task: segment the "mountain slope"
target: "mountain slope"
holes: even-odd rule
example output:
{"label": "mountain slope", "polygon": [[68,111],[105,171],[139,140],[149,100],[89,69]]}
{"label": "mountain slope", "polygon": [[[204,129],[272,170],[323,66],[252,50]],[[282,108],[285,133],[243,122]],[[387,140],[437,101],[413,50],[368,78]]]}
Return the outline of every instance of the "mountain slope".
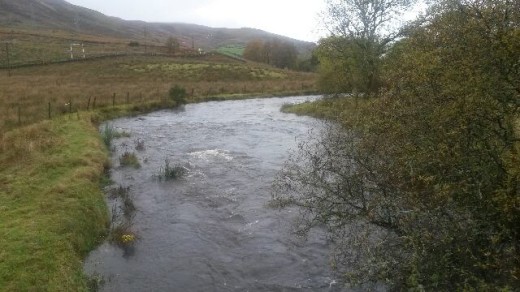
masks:
{"label": "mountain slope", "polygon": [[277,38],[291,42],[295,45],[300,53],[306,53],[314,47],[313,43],[301,41],[255,29],[247,28],[234,29],[220,28],[213,28],[200,25],[181,23],[148,23],[141,21],[128,21],[114,17],[110,17],[93,10],[71,4],[63,0],[0,0],[0,27],[11,29],[43,29],[58,30],[77,34],[101,36],[146,42],[154,44],[163,44],[168,37],[177,37],[184,45],[189,47],[193,45],[204,49],[213,49],[223,46],[233,44],[243,45],[255,39],[266,40]]}

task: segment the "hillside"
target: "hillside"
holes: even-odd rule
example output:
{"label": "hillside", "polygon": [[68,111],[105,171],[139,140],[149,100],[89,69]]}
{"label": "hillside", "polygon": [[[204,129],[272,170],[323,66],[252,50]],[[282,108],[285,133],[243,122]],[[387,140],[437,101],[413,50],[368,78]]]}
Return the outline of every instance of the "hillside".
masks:
{"label": "hillside", "polygon": [[6,31],[17,30],[31,31],[35,30],[39,33],[55,33],[59,32],[67,34],[70,38],[79,37],[84,35],[129,41],[129,40],[152,44],[163,44],[168,37],[177,37],[185,47],[192,46],[206,50],[210,50],[229,45],[243,45],[252,40],[258,39],[265,40],[276,38],[292,42],[297,48],[300,53],[307,53],[314,47],[313,43],[296,40],[256,29],[248,28],[233,29],[223,28],[213,28],[199,25],[182,23],[149,23],[141,21],[129,21],[114,17],[107,16],[94,10],[74,5],[62,0],[0,0],[0,28]]}

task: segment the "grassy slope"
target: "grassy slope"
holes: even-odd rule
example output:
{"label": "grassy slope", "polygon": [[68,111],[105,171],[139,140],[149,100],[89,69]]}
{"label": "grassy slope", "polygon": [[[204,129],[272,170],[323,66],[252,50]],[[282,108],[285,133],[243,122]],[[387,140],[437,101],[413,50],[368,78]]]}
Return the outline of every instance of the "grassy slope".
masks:
{"label": "grassy slope", "polygon": [[105,233],[108,222],[107,211],[99,185],[104,166],[107,162],[107,155],[94,127],[89,119],[70,119],[63,117],[50,121],[46,121],[7,133],[2,146],[0,178],[0,247],[0,286],[7,291],[72,291],[86,289],[85,280],[82,274],[82,259],[101,239]]}

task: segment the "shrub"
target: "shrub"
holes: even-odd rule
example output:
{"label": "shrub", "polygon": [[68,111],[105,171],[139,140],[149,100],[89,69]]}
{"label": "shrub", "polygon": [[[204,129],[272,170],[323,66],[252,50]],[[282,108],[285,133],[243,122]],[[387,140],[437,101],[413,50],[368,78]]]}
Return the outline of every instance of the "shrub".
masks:
{"label": "shrub", "polygon": [[186,94],[186,89],[177,85],[176,85],[169,89],[169,95],[170,99],[176,103],[178,105],[185,104],[186,102],[185,97],[186,99],[187,92]]}
{"label": "shrub", "polygon": [[113,126],[107,125],[106,126],[102,128],[101,133],[102,139],[107,148],[110,148],[111,143],[115,136],[115,130]]}
{"label": "shrub", "polygon": [[165,160],[165,166],[159,170],[159,172],[155,177],[156,179],[161,180],[165,180],[165,181],[177,179],[181,177],[186,174],[186,168],[182,166],[178,165],[175,165],[171,166],[169,160]]}

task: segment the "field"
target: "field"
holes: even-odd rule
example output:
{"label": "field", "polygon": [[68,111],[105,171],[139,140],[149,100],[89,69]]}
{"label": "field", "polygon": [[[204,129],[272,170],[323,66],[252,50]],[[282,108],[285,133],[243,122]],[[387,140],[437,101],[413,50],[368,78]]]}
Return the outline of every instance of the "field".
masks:
{"label": "field", "polygon": [[242,57],[245,47],[242,45],[226,45],[228,46],[224,46],[217,49],[218,52],[224,54],[237,57]]}
{"label": "field", "polygon": [[7,77],[8,73],[5,69],[0,71],[3,76],[0,80],[0,133],[22,125],[25,125],[64,113],[122,104],[139,104],[164,100],[167,96],[169,88],[175,84],[184,87],[188,93],[188,102],[197,102],[239,95],[246,96],[296,94],[314,91],[315,76],[311,74],[280,70],[265,66],[237,61],[218,54],[197,57],[129,56],[95,59],[91,59],[83,61],[26,67],[11,70],[11,77]]}

